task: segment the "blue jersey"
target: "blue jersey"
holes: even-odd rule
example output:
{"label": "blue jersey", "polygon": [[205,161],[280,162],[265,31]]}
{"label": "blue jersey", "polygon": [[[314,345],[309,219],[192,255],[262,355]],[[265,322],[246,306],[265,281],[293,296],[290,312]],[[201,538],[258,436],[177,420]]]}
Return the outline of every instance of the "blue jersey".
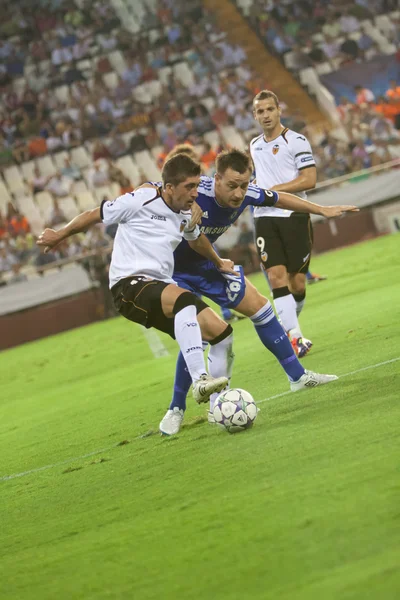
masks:
{"label": "blue jersey", "polygon": [[[215,179],[202,175],[198,189],[198,194],[196,201],[203,210],[203,214],[201,222],[199,226],[202,233],[204,233],[211,243],[214,243],[239,217],[248,206],[274,206],[279,197],[277,192],[271,191],[266,191],[255,185],[249,185],[244,199],[239,208],[222,207],[217,201],[215,195]],[[191,272],[209,264],[207,260],[192,249],[184,239],[176,249],[174,254],[175,264],[175,271],[182,272]]]}

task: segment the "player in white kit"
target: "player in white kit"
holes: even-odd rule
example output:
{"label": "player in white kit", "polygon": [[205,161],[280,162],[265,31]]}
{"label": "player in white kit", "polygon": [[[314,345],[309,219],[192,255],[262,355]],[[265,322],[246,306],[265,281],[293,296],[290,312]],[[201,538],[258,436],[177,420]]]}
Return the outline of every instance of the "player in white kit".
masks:
{"label": "player in white kit", "polygon": [[[142,189],[122,195],[113,201],[103,201],[100,207],[84,212],[58,231],[47,229],[39,237],[37,243],[47,252],[69,236],[86,230],[97,223],[119,224],[115,238],[109,275],[111,292],[118,312],[128,319],[148,327],[153,327],[167,333],[177,340],[193,382],[193,396],[198,403],[206,402],[213,393],[219,392],[227,386],[230,356],[233,335],[231,326],[226,324],[216,313],[194,294],[176,285],[172,278],[174,267],[174,250],[184,237],[196,251],[209,259],[220,269],[228,273],[235,274],[232,261],[222,259],[217,255],[208,240],[191,220],[191,207],[197,196],[197,189],[200,179],[200,165],[188,156],[177,155],[165,163],[162,173],[162,189]],[[210,375],[207,374],[203,352],[202,340],[210,343]]]}
{"label": "player in white kit", "polygon": [[[291,340],[294,350],[299,357],[305,356],[312,346],[311,342],[303,337],[298,320],[301,311],[304,305],[306,292],[306,275],[310,262],[313,239],[311,219],[309,215],[272,207],[256,207],[254,211],[257,247],[263,267],[267,273],[278,315]],[[281,110],[277,96],[273,92],[265,90],[254,96],[252,113],[264,132],[250,142],[250,150],[254,165],[257,185],[270,190],[293,193],[306,200],[305,190],[314,188],[316,183],[316,167],[311,147],[305,136],[284,127],[280,121]]]}

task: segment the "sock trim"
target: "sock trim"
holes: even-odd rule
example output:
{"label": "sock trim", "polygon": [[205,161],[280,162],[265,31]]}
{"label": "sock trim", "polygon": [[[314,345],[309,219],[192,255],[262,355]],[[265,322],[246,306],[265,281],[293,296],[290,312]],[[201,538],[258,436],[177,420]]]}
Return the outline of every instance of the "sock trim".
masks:
{"label": "sock trim", "polygon": [[296,302],[301,302],[305,300],[306,295],[306,291],[304,289],[304,292],[299,294],[293,293],[293,296]]}
{"label": "sock trim", "polygon": [[288,286],[284,286],[282,287],[276,288],[272,290],[274,300],[275,299],[280,298],[289,295],[291,295],[291,293]]}

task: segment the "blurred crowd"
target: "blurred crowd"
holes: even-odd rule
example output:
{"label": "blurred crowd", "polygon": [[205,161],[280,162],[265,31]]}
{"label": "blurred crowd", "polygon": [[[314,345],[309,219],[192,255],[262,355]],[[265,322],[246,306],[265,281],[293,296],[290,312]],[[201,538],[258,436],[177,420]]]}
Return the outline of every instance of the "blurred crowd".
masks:
{"label": "blurred crowd", "polygon": [[[252,98],[262,89],[270,87],[268,76],[260,77],[247,63],[245,51],[239,45],[232,44],[200,0],[158,0],[156,11],[147,11],[143,18],[140,33],[132,35],[117,16],[107,0],[39,0],[35,3],[21,0],[16,4],[8,0],[2,6],[0,53],[0,165],[20,164],[45,155],[84,146],[93,162],[84,178],[93,191],[112,184],[116,194],[132,189],[132,182],[115,162],[119,158],[152,149],[160,168],[167,153],[178,143],[189,143],[199,148],[205,173],[212,174],[216,153],[227,144],[220,134],[222,126],[233,126],[246,143],[258,132],[252,116]],[[400,88],[395,80],[384,97],[376,100],[370,90],[358,89],[356,105],[343,98],[339,107],[350,141],[339,141],[328,133],[314,149],[320,181],[391,160],[386,145],[398,143]],[[306,48],[312,33],[322,31],[327,38],[351,32],[351,20],[361,18],[376,6],[392,8],[390,0],[359,0],[349,12],[339,0],[331,2],[255,0],[248,18],[279,54],[299,44]],[[90,235],[62,243],[56,253],[38,254],[28,219],[10,202],[4,214],[0,214],[0,272],[13,271],[10,282],[22,280],[21,265],[31,264],[40,274],[52,262],[110,246],[116,230],[106,230],[101,226]],[[31,197],[45,190],[51,194],[53,205],[46,225],[56,227],[69,220],[62,207],[62,199],[74,194],[83,178],[82,168],[66,156],[62,166],[54,175],[45,175],[35,163],[32,176],[26,183]],[[250,241],[251,229],[247,223],[235,232],[237,247],[242,249],[249,267],[256,259]],[[283,125],[307,134],[307,126],[300,114],[289,114],[283,102]],[[190,85],[172,68],[185,60],[192,75]],[[152,83],[159,85],[157,95],[149,97],[137,93],[140,86]],[[99,274],[107,265],[107,259],[100,270],[89,262],[85,263],[90,271]],[[141,182],[146,180],[145,172],[141,172]]]}
{"label": "blurred crowd", "polygon": [[[398,9],[398,0],[357,0],[351,5],[344,0],[288,0],[281,2],[274,0],[254,0],[247,15],[252,26],[273,52],[280,56],[294,50],[293,66],[297,70],[336,59],[335,67],[357,61],[368,60],[380,54],[379,45],[363,26],[362,20],[371,19],[376,15],[383,15]],[[398,47],[400,40],[400,23],[398,19],[389,23],[385,31],[387,42]],[[361,34],[357,41],[350,36],[359,30]],[[317,39],[313,39],[314,34],[320,34]],[[240,7],[240,0],[235,1]]]}

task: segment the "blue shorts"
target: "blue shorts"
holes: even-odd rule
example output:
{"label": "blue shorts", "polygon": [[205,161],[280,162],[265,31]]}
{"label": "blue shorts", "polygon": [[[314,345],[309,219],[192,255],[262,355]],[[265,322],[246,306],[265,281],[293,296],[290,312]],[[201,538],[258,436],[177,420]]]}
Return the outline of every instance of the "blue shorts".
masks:
{"label": "blue shorts", "polygon": [[234,265],[235,270],[240,274],[236,276],[221,273],[212,263],[209,263],[206,269],[197,269],[192,273],[174,272],[173,277],[174,281],[181,287],[190,291],[197,295],[207,297],[220,306],[224,308],[235,308],[242,300],[245,294],[246,287],[243,267]]}

